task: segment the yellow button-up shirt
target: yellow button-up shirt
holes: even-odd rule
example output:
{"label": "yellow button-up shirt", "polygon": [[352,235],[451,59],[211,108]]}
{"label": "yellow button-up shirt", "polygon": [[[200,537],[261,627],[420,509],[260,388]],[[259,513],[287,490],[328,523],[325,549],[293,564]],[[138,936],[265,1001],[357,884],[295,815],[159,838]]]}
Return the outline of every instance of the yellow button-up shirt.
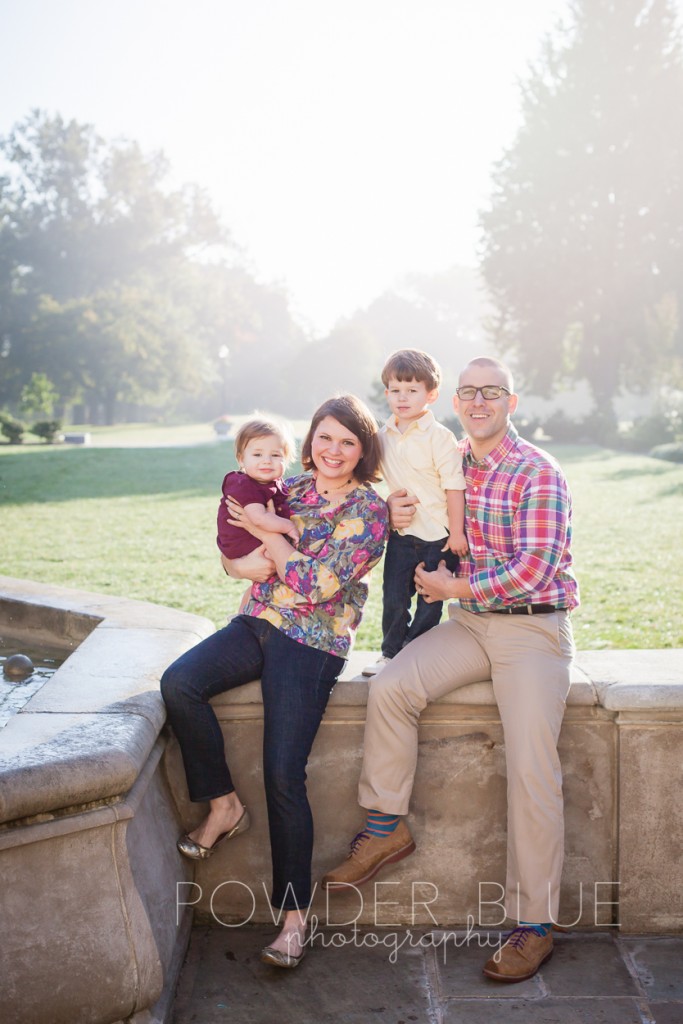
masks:
{"label": "yellow button-up shirt", "polygon": [[403,434],[399,431],[396,419],[393,415],[381,429],[379,435],[382,451],[381,472],[391,492],[403,488],[420,498],[415,515],[408,528],[398,531],[428,541],[442,539],[448,532],[446,490],[465,490],[465,484],[461,456],[454,434],[437,421],[430,410],[411,423]]}

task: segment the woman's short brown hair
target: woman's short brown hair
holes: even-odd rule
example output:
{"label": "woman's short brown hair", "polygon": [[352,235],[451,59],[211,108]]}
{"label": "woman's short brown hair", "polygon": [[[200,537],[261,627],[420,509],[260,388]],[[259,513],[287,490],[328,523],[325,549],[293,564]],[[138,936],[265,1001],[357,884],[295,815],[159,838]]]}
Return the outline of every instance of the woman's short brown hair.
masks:
{"label": "woman's short brown hair", "polygon": [[379,473],[380,451],[378,436],[378,424],[371,412],[360,399],[350,394],[342,394],[326,401],[315,411],[301,449],[301,462],[304,469],[309,470],[314,467],[312,456],[312,440],[316,430],[321,421],[329,416],[335,419],[344,427],[356,436],[361,443],[363,454],[354,471],[355,478],[362,484],[374,482],[380,479]]}

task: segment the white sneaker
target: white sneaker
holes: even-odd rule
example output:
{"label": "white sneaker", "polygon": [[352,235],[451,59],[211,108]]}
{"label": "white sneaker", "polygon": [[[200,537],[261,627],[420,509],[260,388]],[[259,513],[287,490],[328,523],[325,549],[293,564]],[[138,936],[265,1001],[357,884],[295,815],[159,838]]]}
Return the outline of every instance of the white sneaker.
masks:
{"label": "white sneaker", "polygon": [[374,664],[367,666],[362,669],[362,675],[366,677],[372,677],[379,673],[392,659],[388,657],[382,656]]}

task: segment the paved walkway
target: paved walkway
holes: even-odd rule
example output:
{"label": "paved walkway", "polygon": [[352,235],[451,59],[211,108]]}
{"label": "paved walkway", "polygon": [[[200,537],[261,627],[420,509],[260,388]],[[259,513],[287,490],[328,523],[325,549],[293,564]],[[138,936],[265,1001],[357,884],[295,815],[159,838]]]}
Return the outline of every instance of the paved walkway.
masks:
{"label": "paved walkway", "polygon": [[275,933],[272,927],[195,927],[176,998],[174,1024],[414,1024],[597,1024],[683,1024],[683,937],[623,937],[607,932],[556,934],[554,956],[531,981],[503,986],[482,976],[481,967],[490,954],[484,943],[496,941],[498,933],[389,930],[338,931],[323,929],[300,967],[290,972],[260,964],[259,951]]}

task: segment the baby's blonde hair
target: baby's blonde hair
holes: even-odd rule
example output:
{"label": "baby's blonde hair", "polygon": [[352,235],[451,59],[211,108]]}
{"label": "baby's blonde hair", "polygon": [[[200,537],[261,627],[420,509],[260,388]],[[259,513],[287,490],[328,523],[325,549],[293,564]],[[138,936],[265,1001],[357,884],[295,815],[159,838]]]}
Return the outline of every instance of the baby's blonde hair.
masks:
{"label": "baby's blonde hair", "polygon": [[281,443],[285,460],[285,465],[289,465],[294,460],[296,453],[296,443],[289,427],[283,423],[257,418],[243,422],[236,433],[234,442],[236,457],[239,459],[250,441],[261,437],[276,436]]}

